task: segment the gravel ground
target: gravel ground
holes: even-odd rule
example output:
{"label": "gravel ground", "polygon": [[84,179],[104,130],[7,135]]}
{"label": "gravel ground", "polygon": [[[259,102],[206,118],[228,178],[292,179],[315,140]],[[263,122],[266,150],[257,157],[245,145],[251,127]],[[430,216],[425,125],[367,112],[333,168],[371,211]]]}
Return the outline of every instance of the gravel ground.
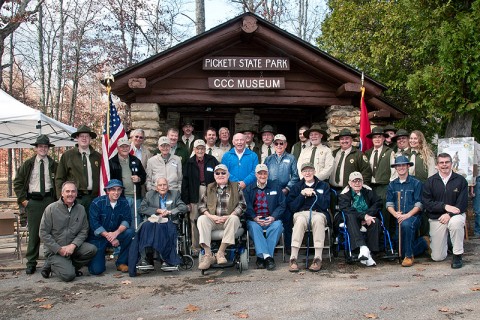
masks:
{"label": "gravel ground", "polygon": [[157,271],[131,278],[114,270],[113,260],[107,263],[107,273],[101,276],[92,276],[84,269],[85,276],[76,279],[71,283],[64,283],[55,278],[43,279],[39,272],[29,277],[22,271],[0,272],[0,298],[3,303],[0,312],[0,319],[232,319],[289,319],[293,318],[310,319],[399,319],[404,318],[427,319],[480,319],[480,240],[471,240],[465,243],[464,268],[456,270],[450,268],[451,257],[445,261],[435,263],[425,257],[418,259],[412,268],[402,268],[397,262],[379,261],[377,267],[367,268],[360,265],[347,265],[342,258],[335,258],[332,262],[324,261],[324,267],[319,273],[303,272],[292,274],[287,271],[288,265],[277,256],[277,270],[271,271],[254,269],[254,258],[250,263],[250,268],[241,274],[234,268],[213,270],[203,276],[196,268],[186,271],[167,272]]}

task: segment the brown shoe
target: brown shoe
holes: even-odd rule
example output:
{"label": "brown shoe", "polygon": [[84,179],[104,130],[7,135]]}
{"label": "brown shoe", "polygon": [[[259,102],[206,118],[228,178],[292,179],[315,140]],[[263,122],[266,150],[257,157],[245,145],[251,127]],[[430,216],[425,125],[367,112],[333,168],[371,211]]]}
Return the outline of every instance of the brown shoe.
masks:
{"label": "brown shoe", "polygon": [[216,261],[215,257],[210,253],[211,254],[206,254],[202,256],[198,266],[199,271],[200,270],[206,270],[210,268],[211,264],[214,264]]}
{"label": "brown shoe", "polygon": [[219,250],[216,254],[216,260],[217,264],[227,264],[228,261],[227,260],[225,257],[225,253],[220,251]]}
{"label": "brown shoe", "polygon": [[405,267],[409,267],[413,266],[414,262],[414,257],[405,257],[403,261],[402,262],[402,266]]}
{"label": "brown shoe", "polygon": [[128,266],[124,264],[121,264],[117,266],[117,270],[122,272],[123,273],[129,272],[128,271]]}
{"label": "brown shoe", "polygon": [[319,259],[321,258],[315,258],[309,268],[309,270],[313,272],[317,272],[320,271],[322,264],[322,260]]}
{"label": "brown shoe", "polygon": [[299,270],[296,259],[290,259],[289,266],[289,271],[292,272],[298,272]]}

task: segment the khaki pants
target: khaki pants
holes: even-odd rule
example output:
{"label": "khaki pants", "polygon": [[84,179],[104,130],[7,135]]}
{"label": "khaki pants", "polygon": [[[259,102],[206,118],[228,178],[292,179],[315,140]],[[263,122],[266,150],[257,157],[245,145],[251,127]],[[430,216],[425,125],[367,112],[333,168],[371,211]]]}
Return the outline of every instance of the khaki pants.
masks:
{"label": "khaki pants", "polygon": [[199,190],[199,202],[197,203],[191,203],[191,210],[189,215],[191,232],[192,249],[198,249],[200,248],[199,243],[199,232],[197,226],[197,220],[199,215],[198,212],[198,207],[200,203],[202,198],[206,191],[206,186],[200,185]]}
{"label": "khaki pants", "polygon": [[447,224],[442,224],[437,220],[429,219],[430,229],[431,244],[430,244],[432,252],[431,255],[432,260],[437,261],[443,261],[447,256],[447,244],[448,234],[449,232],[453,248],[453,254],[458,255],[463,254],[464,250],[463,245],[463,241],[465,234],[465,221],[466,217],[465,214],[460,214],[452,217]]}
{"label": "khaki pants", "polygon": [[[292,242],[290,246],[300,248],[302,243],[305,232],[308,231],[309,211],[302,211],[294,214],[293,219],[294,226],[293,227]],[[319,249],[324,247],[325,234],[326,218],[323,213],[316,212],[312,212],[311,230],[312,232],[314,243],[314,248]]]}
{"label": "khaki pants", "polygon": [[222,241],[224,243],[231,245],[235,243],[235,232],[239,229],[241,225],[239,217],[235,215],[231,214],[228,218],[224,224],[218,224],[214,223],[211,219],[204,215],[200,216],[197,221],[197,225],[199,232],[199,242],[211,248],[211,235],[213,230],[224,230]]}

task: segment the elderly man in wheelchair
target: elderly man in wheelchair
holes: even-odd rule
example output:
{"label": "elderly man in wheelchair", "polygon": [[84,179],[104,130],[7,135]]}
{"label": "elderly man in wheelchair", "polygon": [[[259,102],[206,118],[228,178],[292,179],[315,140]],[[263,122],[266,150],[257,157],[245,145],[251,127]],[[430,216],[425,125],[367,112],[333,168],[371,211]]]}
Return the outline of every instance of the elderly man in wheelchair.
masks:
{"label": "elderly man in wheelchair", "polygon": [[131,276],[135,276],[135,266],[137,263],[139,253],[141,258],[137,266],[138,270],[154,270],[153,261],[155,257],[159,260],[163,261],[165,267],[174,267],[181,264],[181,260],[178,254],[177,246],[178,230],[177,226],[181,221],[188,210],[187,206],[180,198],[180,192],[176,190],[169,190],[166,178],[161,177],[156,180],[156,189],[148,191],[141,204],[139,212],[149,218],[138,227],[135,238],[130,248],[129,255],[129,272]]}
{"label": "elderly man in wheelchair", "polygon": [[367,266],[374,266],[376,263],[371,256],[371,252],[380,252],[380,241],[382,230],[380,212],[382,205],[382,199],[375,194],[371,188],[363,184],[363,178],[361,172],[352,172],[349,177],[348,186],[344,188],[338,198],[340,212],[336,217],[335,222],[344,232],[345,253],[348,261],[358,261]]}
{"label": "elderly man in wheelchair", "polygon": [[[243,193],[238,183],[229,181],[229,172],[227,166],[223,164],[215,166],[214,173],[215,182],[209,184],[198,208],[200,216],[197,221],[197,225],[199,232],[199,242],[204,251],[201,257],[198,268],[203,271],[209,269],[212,264],[225,265],[228,263],[225,253],[228,246],[235,244],[235,236],[241,225],[240,218],[246,208],[246,204]],[[215,256],[213,255],[211,247],[212,231],[216,230],[223,230],[223,235],[220,246]]]}

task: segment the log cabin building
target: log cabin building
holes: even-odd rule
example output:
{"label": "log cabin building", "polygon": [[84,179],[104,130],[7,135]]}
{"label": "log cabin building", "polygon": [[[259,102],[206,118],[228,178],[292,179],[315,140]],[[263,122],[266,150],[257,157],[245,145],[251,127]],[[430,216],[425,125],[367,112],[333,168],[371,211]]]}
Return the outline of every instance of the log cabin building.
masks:
{"label": "log cabin building", "polygon": [[[329,55],[308,43],[251,13],[245,13],[206,32],[117,73],[111,91],[131,107],[132,127],[146,130],[147,145],[155,146],[159,136],[164,135],[169,127],[181,128],[183,121],[193,121],[196,134],[201,136],[204,129],[210,127],[228,127],[232,133],[249,128],[258,131],[264,124],[270,124],[277,128],[277,132],[286,134],[290,147],[298,139],[297,134],[299,126],[320,123],[327,127],[331,140],[344,126],[357,131],[360,117],[359,106],[360,102],[361,72]],[[364,84],[366,89],[365,98],[371,121],[380,123],[403,118],[406,114],[381,97],[386,86],[366,76]]]}

